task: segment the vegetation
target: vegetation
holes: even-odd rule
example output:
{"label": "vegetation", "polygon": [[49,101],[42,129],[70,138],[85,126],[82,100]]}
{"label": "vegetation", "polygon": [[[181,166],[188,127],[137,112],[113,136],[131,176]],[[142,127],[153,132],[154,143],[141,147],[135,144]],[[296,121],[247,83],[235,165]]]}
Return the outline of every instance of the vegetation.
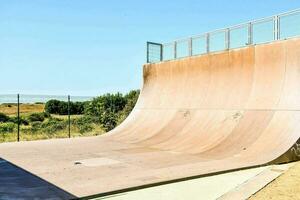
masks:
{"label": "vegetation", "polygon": [[[70,102],[71,125],[70,129],[71,129],[72,136],[83,136],[98,135],[113,129],[127,117],[135,105],[139,95],[139,90],[135,90],[123,95],[121,93],[111,94],[106,94],[95,98],[90,101],[82,102]],[[21,113],[20,120],[20,124],[21,140],[29,140],[68,137],[68,103],[63,101],[55,100],[51,100],[43,104],[39,103],[35,104],[21,104],[20,109]],[[15,141],[17,129],[18,119],[15,114],[17,109],[16,104],[2,104],[0,107],[0,142]]]}
{"label": "vegetation", "polygon": [[42,112],[40,113],[33,113],[31,114],[27,117],[28,121],[33,122],[42,122],[46,119],[44,118],[49,118],[52,116],[48,113],[46,112]]}
{"label": "vegetation", "polygon": [[136,102],[139,95],[139,90],[135,90],[130,92],[124,96],[123,95],[119,93],[115,94],[108,94],[95,98],[90,102],[86,104],[85,111],[85,115],[90,116],[97,117],[99,118],[99,122],[102,124],[105,131],[109,131],[113,129],[113,128],[124,120],[129,114],[132,110]]}
{"label": "vegetation", "polygon": [[0,122],[8,122],[10,118],[6,115],[4,113],[0,113]]}
{"label": "vegetation", "polygon": [[[68,113],[68,102],[56,100],[49,100],[45,105],[45,111],[51,114],[67,115]],[[83,114],[84,110],[84,108],[85,102],[70,102],[70,114],[74,115],[75,114]]]}
{"label": "vegetation", "polygon": [[118,119],[118,124],[119,124],[126,119],[126,117],[130,114],[134,107],[138,99],[140,92],[139,90],[135,90],[131,91],[127,94],[125,95],[126,103],[126,104],[123,109],[119,114]]}
{"label": "vegetation", "polygon": [[[25,114],[31,113],[34,112],[44,112],[44,110],[45,104],[20,104],[20,113]],[[17,113],[17,104],[15,103],[3,103],[5,104],[0,104],[0,112],[1,112],[7,115],[16,115]]]}

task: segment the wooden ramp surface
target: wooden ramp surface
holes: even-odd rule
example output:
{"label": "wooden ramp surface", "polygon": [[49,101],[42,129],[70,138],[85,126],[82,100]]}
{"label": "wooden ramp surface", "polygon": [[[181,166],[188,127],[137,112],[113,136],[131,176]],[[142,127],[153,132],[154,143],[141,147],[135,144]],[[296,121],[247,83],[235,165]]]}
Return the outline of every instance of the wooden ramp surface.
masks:
{"label": "wooden ramp surface", "polygon": [[262,165],[272,162],[285,162],[300,159],[300,39],[292,39],[268,44],[259,45],[233,50],[153,64],[144,65],[144,83],[137,105],[126,121],[110,133],[100,137],[67,139],[0,144],[0,157],[38,176],[75,196],[80,197],[161,182],[249,167]]}

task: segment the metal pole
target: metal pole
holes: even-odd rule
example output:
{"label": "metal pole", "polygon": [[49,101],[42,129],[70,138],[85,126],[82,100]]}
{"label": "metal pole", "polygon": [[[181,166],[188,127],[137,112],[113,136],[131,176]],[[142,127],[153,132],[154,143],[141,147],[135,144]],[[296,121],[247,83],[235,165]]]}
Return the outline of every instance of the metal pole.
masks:
{"label": "metal pole", "polygon": [[178,58],[177,57],[177,42],[175,40],[174,45],[174,59]]}
{"label": "metal pole", "polygon": [[164,45],[160,44],[160,61],[163,61],[163,46]]}
{"label": "metal pole", "polygon": [[248,45],[252,45],[253,43],[253,24],[250,22],[248,25]]}
{"label": "metal pole", "polygon": [[71,135],[71,129],[70,131],[71,127],[70,114],[70,95],[68,95],[68,135],[70,139]]}
{"label": "metal pole", "polygon": [[20,139],[20,96],[21,95],[17,94],[17,140],[19,143]]}
{"label": "metal pole", "polygon": [[275,16],[274,19],[274,40],[279,40],[280,38],[280,18],[277,16]]}
{"label": "metal pole", "polygon": [[206,52],[209,53],[210,51],[210,44],[209,46],[210,40],[210,35],[208,32],[206,35]]}
{"label": "metal pole", "polygon": [[189,41],[188,45],[189,47],[189,56],[192,56],[192,47],[193,49],[192,44],[192,38],[190,38]]}
{"label": "metal pole", "polygon": [[148,41],[146,46],[147,48],[147,54],[146,57],[147,55],[146,61],[147,59],[147,63],[149,63],[149,43]]}
{"label": "metal pole", "polygon": [[230,28],[226,29],[225,36],[225,45],[227,50],[230,49],[230,29],[228,29]]}

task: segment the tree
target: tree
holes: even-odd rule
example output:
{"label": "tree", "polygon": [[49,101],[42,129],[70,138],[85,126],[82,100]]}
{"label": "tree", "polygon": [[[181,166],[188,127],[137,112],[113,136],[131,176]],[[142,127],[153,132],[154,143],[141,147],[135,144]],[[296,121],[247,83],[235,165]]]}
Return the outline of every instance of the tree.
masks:
{"label": "tree", "polygon": [[106,132],[107,131],[112,130],[117,124],[119,111],[122,111],[126,104],[126,100],[121,93],[117,93],[115,94],[106,94],[95,98],[91,101],[86,104],[84,113],[87,115],[99,117],[99,121],[103,126]]}
{"label": "tree", "polygon": [[131,91],[127,94],[125,95],[126,103],[126,104],[119,116],[118,123],[119,124],[126,119],[126,118],[131,112],[136,104],[137,101],[140,93],[140,90],[133,90]]}

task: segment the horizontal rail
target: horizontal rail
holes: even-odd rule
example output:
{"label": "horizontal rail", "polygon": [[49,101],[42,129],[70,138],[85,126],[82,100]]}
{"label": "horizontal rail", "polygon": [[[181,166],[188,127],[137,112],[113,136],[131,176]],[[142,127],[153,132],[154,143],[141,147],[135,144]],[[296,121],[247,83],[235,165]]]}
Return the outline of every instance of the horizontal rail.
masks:
{"label": "horizontal rail", "polygon": [[[206,49],[205,53],[216,52],[210,50],[214,49],[211,46],[212,42],[214,42],[211,37],[219,33],[224,33],[224,38],[220,46],[224,46],[223,50],[232,49],[232,39],[241,39],[239,38],[232,38],[231,32],[239,29],[243,28],[247,29],[247,40],[244,44],[239,46],[240,47],[249,45],[256,44],[254,39],[258,37],[257,34],[263,34],[258,31],[254,33],[255,29],[262,25],[272,22],[273,23],[272,30],[266,30],[268,31],[265,35],[260,37],[263,38],[269,36],[269,34],[273,34],[272,38],[271,40],[275,40],[286,39],[286,38],[281,38],[281,31],[284,30],[280,22],[281,18],[288,16],[299,15],[299,21],[297,25],[300,27],[300,9],[296,9],[291,11],[282,13],[268,17],[266,17],[246,22],[232,26],[220,29],[184,38],[177,39],[173,41],[165,43],[153,43],[147,42],[147,62],[150,63],[157,62],[165,60],[171,60],[184,57],[188,57],[186,56],[180,56],[180,51],[177,44],[181,42],[189,42],[188,49],[188,56],[193,56],[194,48],[193,41],[200,38],[204,38],[206,42],[205,43],[206,47],[202,47]],[[150,45],[161,45],[160,53],[161,57],[157,61],[157,59],[152,61],[150,57],[151,57],[150,53],[148,49]],[[169,53],[172,55],[165,55],[163,54],[169,51],[164,51],[164,48],[170,47],[170,45],[173,49],[173,53]],[[259,43],[268,42],[270,39],[259,41]],[[296,35],[293,35],[287,38],[294,37]],[[299,33],[300,36],[300,30]]]}

